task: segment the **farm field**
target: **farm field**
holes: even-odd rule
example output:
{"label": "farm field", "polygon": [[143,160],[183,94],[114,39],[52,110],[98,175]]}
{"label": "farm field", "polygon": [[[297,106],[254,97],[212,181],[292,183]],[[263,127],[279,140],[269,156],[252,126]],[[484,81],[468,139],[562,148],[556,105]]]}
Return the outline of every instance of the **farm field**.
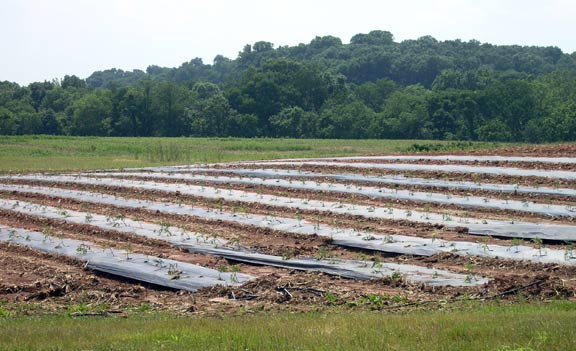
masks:
{"label": "farm field", "polygon": [[92,169],[139,167],[155,165],[181,164],[205,162],[221,162],[226,161],[272,159],[298,157],[318,157],[379,154],[406,152],[419,152],[441,150],[455,150],[500,147],[506,145],[501,143],[463,142],[412,140],[341,140],[256,138],[252,139],[232,138],[201,138],[101,137],[33,136],[1,136],[0,141],[0,172],[81,170]]}
{"label": "farm field", "polygon": [[[414,150],[414,142],[370,148],[370,143],[342,141],[289,141],[286,147],[277,142],[244,155],[234,146],[234,153],[185,161],[147,159],[119,168],[116,163],[106,166],[104,150],[98,157],[97,167],[68,164],[54,166],[50,172],[17,172],[10,165],[0,177],[0,252],[0,321],[13,329],[12,334],[27,333],[23,315],[36,315],[39,320],[67,323],[61,314],[77,317],[136,315],[130,323],[160,319],[163,315],[141,316],[142,311],[204,317],[235,316],[231,323],[241,323],[255,313],[254,323],[264,323],[260,318],[269,314],[279,326],[289,313],[304,312],[296,323],[306,324],[315,314],[345,328],[339,314],[350,315],[369,326],[392,313],[411,311],[407,316],[393,316],[400,326],[402,318],[431,319],[439,323],[452,323],[450,317],[477,323],[480,319],[527,317],[509,325],[519,330],[517,337],[502,334],[510,343],[459,344],[470,349],[570,349],[576,289],[576,144],[506,147],[497,149],[453,150],[455,143],[430,153],[398,153]],[[536,317],[548,311],[556,322],[554,330],[539,323]],[[40,170],[43,165],[30,162],[27,170]],[[349,154],[369,154],[373,157],[336,157]],[[459,311],[446,317],[437,311]],[[184,332],[173,334],[191,342]],[[452,332],[467,335],[467,327]],[[495,332],[483,329],[475,337]],[[22,157],[22,166],[33,157]],[[392,327],[391,333],[407,334]],[[439,333],[445,342],[452,337]],[[294,148],[310,146],[309,151]]]}

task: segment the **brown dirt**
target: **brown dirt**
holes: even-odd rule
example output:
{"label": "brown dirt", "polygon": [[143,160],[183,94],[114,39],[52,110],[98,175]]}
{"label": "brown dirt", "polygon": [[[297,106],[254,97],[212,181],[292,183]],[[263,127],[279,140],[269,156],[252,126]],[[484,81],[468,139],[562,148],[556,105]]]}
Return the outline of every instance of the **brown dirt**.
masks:
{"label": "brown dirt", "polygon": [[473,155],[481,155],[520,156],[545,157],[574,157],[576,154],[576,143],[565,143],[563,144],[533,145],[521,146],[516,146],[492,149],[460,151],[445,153],[429,153],[432,154],[450,154]]}
{"label": "brown dirt", "polygon": [[504,161],[497,160],[491,161],[480,161],[482,160],[472,161],[446,160],[431,160],[427,159],[409,160],[400,159],[396,160],[383,160],[373,159],[369,160],[357,159],[359,160],[349,159],[342,160],[329,158],[325,160],[328,161],[343,163],[362,163],[385,164],[411,164],[434,165],[467,165],[472,166],[495,167],[518,168],[523,169],[546,170],[576,171],[576,164],[555,163],[535,162],[526,162]]}

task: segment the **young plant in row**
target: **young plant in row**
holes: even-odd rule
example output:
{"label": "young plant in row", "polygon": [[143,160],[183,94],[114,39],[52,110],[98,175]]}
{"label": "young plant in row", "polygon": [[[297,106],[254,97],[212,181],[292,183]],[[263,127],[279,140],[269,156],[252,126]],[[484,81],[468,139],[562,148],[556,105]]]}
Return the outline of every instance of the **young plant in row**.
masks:
{"label": "young plant in row", "polygon": [[82,243],[77,246],[76,251],[78,254],[83,255],[87,254],[90,250],[90,247],[84,243]]}

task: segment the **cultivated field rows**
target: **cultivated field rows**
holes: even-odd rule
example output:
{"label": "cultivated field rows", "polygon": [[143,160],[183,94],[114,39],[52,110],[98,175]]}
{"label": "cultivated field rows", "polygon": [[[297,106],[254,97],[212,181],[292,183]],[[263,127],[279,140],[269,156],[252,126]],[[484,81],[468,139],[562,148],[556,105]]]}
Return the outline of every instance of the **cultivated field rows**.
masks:
{"label": "cultivated field rows", "polygon": [[[304,198],[273,195],[207,186],[101,177],[95,178],[76,176],[38,176],[13,177],[10,179],[19,180],[30,180],[40,183],[107,186],[174,193],[206,198],[249,203],[255,203],[284,208],[335,213],[345,215],[353,215],[363,217],[432,224],[437,224],[450,229],[465,227],[470,234],[534,239],[535,238],[554,240],[576,240],[576,226],[567,224],[541,223],[532,221],[512,220],[507,221],[468,217],[460,217],[449,214],[432,212],[430,208],[426,211],[398,209],[389,203],[383,207],[360,205],[355,203],[318,200],[310,200],[311,193],[306,192]],[[237,181],[227,178],[210,178],[199,176],[195,178],[211,182],[242,183],[253,180],[255,184],[278,187],[278,181],[264,182],[260,179],[249,179]],[[343,192],[336,187],[340,184],[320,184],[305,182],[306,190],[320,190],[324,192]],[[564,208],[563,212],[572,219],[574,214],[572,206],[553,206],[559,211]],[[357,190],[353,187],[348,188],[344,185],[340,186],[349,193],[366,195],[363,189]],[[544,208],[551,205],[544,205],[525,202],[528,208]],[[407,199],[419,201],[419,197],[407,195]],[[0,185],[0,189],[11,190],[14,186],[4,186]],[[294,182],[294,188],[298,188],[302,183]],[[473,202],[465,206],[475,207]],[[454,197],[450,196],[444,196],[447,200]],[[182,179],[178,177],[171,177],[176,180]],[[495,202],[502,201],[497,199],[491,199]],[[98,177],[107,173],[98,173]],[[484,201],[477,207],[483,207]],[[135,173],[127,173],[128,177]],[[286,183],[284,187],[291,185]]]}
{"label": "cultivated field rows", "polygon": [[398,171],[437,171],[455,173],[462,173],[529,177],[538,177],[555,179],[576,180],[576,172],[572,171],[529,169],[506,167],[476,166],[452,164],[407,164],[355,162],[314,161],[269,161],[265,162],[249,162],[236,163],[240,165],[253,165],[263,167],[288,165],[292,167],[306,166],[325,166],[346,167],[358,169],[372,169]]}
{"label": "cultivated field rows", "polygon": [[301,235],[315,235],[329,238],[332,243],[342,246],[400,254],[423,256],[428,256],[444,252],[448,252],[463,256],[498,257],[547,263],[576,264],[576,256],[564,250],[541,249],[525,246],[518,243],[512,246],[491,245],[485,242],[455,241],[450,241],[438,238],[421,238],[416,236],[381,234],[337,227],[305,221],[297,218],[291,218],[267,215],[245,214],[173,203],[138,200],[109,195],[55,188],[47,188],[18,185],[19,186],[1,186],[0,189],[9,190],[18,189],[18,191],[48,195],[100,204],[109,204],[120,207],[137,208],[144,208],[150,211],[160,211],[173,214],[190,216],[215,221],[223,221]]}
{"label": "cultivated field rows", "polygon": [[240,273],[227,273],[184,262],[134,253],[128,251],[101,247],[89,242],[51,236],[44,233],[0,225],[0,241],[24,246],[58,255],[79,259],[86,262],[88,268],[126,278],[172,288],[193,291],[203,287],[218,285],[238,285],[246,282],[253,277]]}
{"label": "cultivated field rows", "polygon": [[[86,224],[107,230],[113,230],[168,242],[174,246],[193,252],[220,256],[238,261],[296,269],[318,271],[339,276],[356,279],[373,279],[391,275],[396,272],[403,275],[409,281],[435,285],[451,285],[455,286],[482,285],[488,281],[480,277],[471,278],[464,275],[409,265],[401,265],[390,263],[380,263],[375,267],[365,261],[338,259],[297,259],[252,253],[249,249],[222,239],[188,231],[184,229],[167,225],[159,225],[125,218],[121,216],[108,216],[62,209],[25,202],[10,200],[0,200],[0,209],[8,209],[30,215],[63,220],[70,223]],[[155,282],[159,285],[189,290],[195,290],[200,286],[235,284],[246,282],[251,277],[240,273],[220,273],[216,271],[195,266],[197,272],[194,277],[211,279],[202,285],[177,285],[173,283]],[[60,254],[85,259],[91,264],[95,254],[105,255],[107,257],[126,257],[126,251],[123,256],[114,250],[91,250],[92,245],[72,240],[54,250],[53,245],[41,246],[37,242],[35,246]],[[172,261],[164,264],[164,267],[172,265],[176,270],[191,265],[181,262]],[[51,244],[59,240],[43,237],[42,241]],[[21,236],[11,238],[11,242],[22,244]],[[192,279],[189,273],[185,276],[183,271],[177,278],[185,277]],[[146,261],[163,262],[157,258],[150,258]],[[133,268],[129,265],[123,269],[130,272]],[[78,249],[75,251],[63,250],[70,247]],[[174,273],[165,276],[174,279]],[[131,256],[128,263],[135,264]],[[86,252],[77,248],[87,248]]]}
{"label": "cultivated field rows", "polygon": [[[1,241],[86,261],[93,270],[167,287],[194,291],[200,288],[220,285],[240,293],[250,286],[272,277],[285,276],[291,270],[325,273],[317,283],[324,286],[339,284],[349,293],[352,285],[331,281],[340,277],[352,280],[375,282],[370,287],[379,292],[384,288],[377,282],[399,279],[406,284],[436,287],[451,286],[466,292],[479,286],[497,293],[503,284],[523,283],[542,268],[552,265],[565,268],[552,270],[550,281],[561,282],[563,294],[575,294],[576,283],[573,273],[576,266],[576,229],[575,172],[554,169],[555,165],[576,163],[574,158],[548,158],[452,156],[426,157],[416,155],[315,160],[288,160],[154,168],[60,174],[9,175],[0,178],[0,207]],[[65,249],[37,229],[46,222],[55,227],[91,228],[96,242],[65,228],[61,240],[72,240]],[[538,164],[535,169],[508,167],[480,167],[457,162],[496,162]],[[432,178],[439,170],[446,173],[475,174],[474,181]],[[157,260],[171,262],[143,280],[138,278]],[[560,179],[563,187],[537,186],[533,179]],[[135,240],[142,245],[132,252],[116,248],[125,240]],[[102,239],[116,236],[115,248],[102,248]],[[232,273],[220,268],[224,259],[228,265],[240,262]],[[438,164],[395,164],[396,160],[434,162]],[[168,245],[164,253],[151,256],[155,245]],[[354,169],[359,171],[377,169],[377,175],[350,173]],[[527,180],[518,184],[506,184],[509,178]],[[415,293],[414,285],[404,286],[404,293]],[[287,299],[295,298],[289,291],[278,290]],[[424,177],[413,177],[414,172],[430,173]],[[500,271],[509,265],[517,270]],[[139,259],[125,259],[130,253]],[[499,183],[493,175],[504,176]],[[462,260],[475,263],[462,265]]]}
{"label": "cultivated field rows", "polygon": [[198,174],[214,174],[231,175],[265,179],[276,178],[301,179],[318,179],[344,181],[352,184],[363,183],[367,185],[379,184],[384,185],[425,187],[430,188],[446,188],[452,190],[460,190],[471,191],[476,190],[497,193],[512,193],[554,195],[559,196],[576,197],[576,189],[525,186],[517,184],[498,184],[458,181],[448,181],[436,179],[412,178],[399,175],[382,176],[367,176],[358,174],[344,173],[337,174],[310,172],[294,170],[258,168],[254,169],[244,168],[222,168],[197,166],[199,167],[154,167],[126,170],[126,173],[131,172],[146,171],[150,174],[154,175],[159,173],[178,174],[186,175],[187,173]]}
{"label": "cultivated field rows", "polygon": [[572,157],[534,157],[500,156],[496,155],[486,156],[477,155],[473,156],[459,155],[393,155],[389,156],[363,156],[341,157],[318,158],[310,159],[284,159],[281,161],[301,161],[305,160],[310,161],[330,160],[335,161],[414,161],[454,161],[458,162],[495,163],[507,162],[514,163],[535,163],[558,164],[576,164],[576,158]]}
{"label": "cultivated field rows", "polygon": [[[97,174],[101,182],[115,183],[119,180],[104,177],[125,177],[159,179],[164,179],[180,181],[199,181],[211,183],[238,184],[245,184],[293,189],[361,195],[373,198],[382,198],[386,201],[395,200],[403,200],[444,204],[451,204],[464,207],[475,207],[542,214],[550,216],[576,217],[576,206],[566,205],[543,204],[530,201],[523,201],[473,196],[463,196],[430,192],[423,192],[408,190],[401,190],[383,187],[376,187],[337,183],[327,183],[315,181],[297,181],[274,178],[240,177],[175,174],[158,172],[152,174],[148,172],[106,172]],[[31,178],[25,178],[19,177],[15,179],[30,179],[35,180],[46,179],[50,181],[65,181],[86,182],[87,180],[79,177],[53,176],[45,178],[38,176]],[[139,182],[142,187],[159,185],[149,182]],[[166,184],[158,184],[164,189],[169,189],[174,187]],[[130,184],[127,180],[117,184]],[[191,185],[186,189],[195,189]]]}

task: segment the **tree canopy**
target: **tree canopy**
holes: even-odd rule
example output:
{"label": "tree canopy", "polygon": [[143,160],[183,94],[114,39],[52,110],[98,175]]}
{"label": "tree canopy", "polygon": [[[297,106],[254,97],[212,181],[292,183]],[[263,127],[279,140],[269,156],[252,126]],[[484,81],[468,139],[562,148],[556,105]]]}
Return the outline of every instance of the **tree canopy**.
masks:
{"label": "tree canopy", "polygon": [[366,34],[357,34],[345,45],[340,38],[330,36],[316,37],[307,44],[275,47],[273,43],[262,41],[245,45],[234,60],[218,54],[210,65],[196,57],[174,69],[150,65],[146,70],[124,71],[116,68],[95,72],[84,80],[72,74],[50,82],[37,82],[24,86],[9,82],[0,82],[0,134],[41,134],[135,136],[256,136],[310,138],[423,138],[463,140],[548,142],[576,140],[576,53],[568,54],[555,47],[498,46],[473,40],[466,42],[459,40],[439,41],[430,36],[397,42],[389,31],[376,30]]}

